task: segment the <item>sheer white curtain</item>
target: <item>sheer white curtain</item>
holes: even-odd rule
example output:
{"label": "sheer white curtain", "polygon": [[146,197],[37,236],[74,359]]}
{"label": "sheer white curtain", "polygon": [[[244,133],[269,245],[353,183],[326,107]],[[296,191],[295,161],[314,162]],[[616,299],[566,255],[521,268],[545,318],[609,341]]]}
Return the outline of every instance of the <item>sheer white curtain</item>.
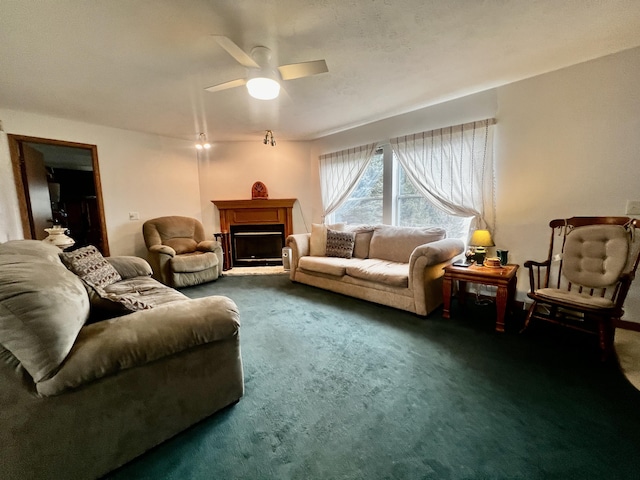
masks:
{"label": "sheer white curtain", "polygon": [[494,176],[492,144],[495,118],[394,138],[390,142],[395,154],[410,180],[420,193],[435,205],[450,215],[472,217],[471,229],[487,228],[493,231],[495,226]]}
{"label": "sheer white curtain", "polygon": [[323,207],[323,219],[337,209],[349,196],[354,189],[370,161],[376,149],[376,143],[319,156],[319,162],[321,191]]}

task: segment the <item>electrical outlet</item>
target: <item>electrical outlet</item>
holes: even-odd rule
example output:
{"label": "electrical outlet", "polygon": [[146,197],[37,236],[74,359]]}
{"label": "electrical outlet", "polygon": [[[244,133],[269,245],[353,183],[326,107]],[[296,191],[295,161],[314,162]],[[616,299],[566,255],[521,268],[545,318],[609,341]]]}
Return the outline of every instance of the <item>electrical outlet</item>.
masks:
{"label": "electrical outlet", "polygon": [[137,212],[129,212],[129,220],[132,221],[139,220],[139,213]]}
{"label": "electrical outlet", "polygon": [[636,200],[628,200],[626,206],[626,214],[629,215],[640,215],[640,201]]}

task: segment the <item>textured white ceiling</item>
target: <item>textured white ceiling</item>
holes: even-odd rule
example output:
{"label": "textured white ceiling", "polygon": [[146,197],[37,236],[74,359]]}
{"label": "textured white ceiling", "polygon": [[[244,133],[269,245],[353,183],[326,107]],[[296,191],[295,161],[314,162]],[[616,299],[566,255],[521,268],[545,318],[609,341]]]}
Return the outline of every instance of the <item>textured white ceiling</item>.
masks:
{"label": "textured white ceiling", "polygon": [[[9,0],[0,2],[0,108],[20,110],[192,140],[200,130],[206,132],[210,140],[252,140],[266,129],[273,129],[279,140],[307,140],[633,47],[640,45],[640,0],[179,0],[112,0],[100,2],[75,0]],[[284,82],[286,94],[273,101],[251,100],[244,87],[213,93],[204,91],[205,87],[244,76],[246,71],[215,42],[211,35],[226,35],[247,51],[259,44],[273,49],[278,65],[325,58],[330,73]]]}

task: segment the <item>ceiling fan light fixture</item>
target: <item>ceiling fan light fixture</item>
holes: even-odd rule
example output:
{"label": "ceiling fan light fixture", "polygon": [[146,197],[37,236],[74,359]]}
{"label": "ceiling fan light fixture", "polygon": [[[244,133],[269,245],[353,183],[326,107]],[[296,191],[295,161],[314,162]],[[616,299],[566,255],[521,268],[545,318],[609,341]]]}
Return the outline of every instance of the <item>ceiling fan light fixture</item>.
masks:
{"label": "ceiling fan light fixture", "polygon": [[248,80],[246,86],[250,95],[254,98],[262,100],[271,100],[278,97],[280,89],[280,85],[275,79],[264,77],[255,77]]}

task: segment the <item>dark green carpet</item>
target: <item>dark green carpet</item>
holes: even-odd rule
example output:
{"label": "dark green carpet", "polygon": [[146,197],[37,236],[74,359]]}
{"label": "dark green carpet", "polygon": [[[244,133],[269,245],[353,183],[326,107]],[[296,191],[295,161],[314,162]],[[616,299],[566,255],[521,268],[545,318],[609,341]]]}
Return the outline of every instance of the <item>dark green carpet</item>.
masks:
{"label": "dark green carpet", "polygon": [[284,275],[270,276],[225,277],[214,283],[183,290],[190,298],[216,294],[229,295],[239,305],[246,391],[240,402],[191,428],[108,476],[112,479],[572,479],[640,479],[640,393],[633,388],[614,365],[600,365],[590,339],[555,334],[558,329],[533,328],[523,336],[511,331],[501,335],[493,332],[493,307],[469,307],[463,315],[454,303],[453,319],[443,320],[439,310],[426,320],[411,314],[293,283]]}

